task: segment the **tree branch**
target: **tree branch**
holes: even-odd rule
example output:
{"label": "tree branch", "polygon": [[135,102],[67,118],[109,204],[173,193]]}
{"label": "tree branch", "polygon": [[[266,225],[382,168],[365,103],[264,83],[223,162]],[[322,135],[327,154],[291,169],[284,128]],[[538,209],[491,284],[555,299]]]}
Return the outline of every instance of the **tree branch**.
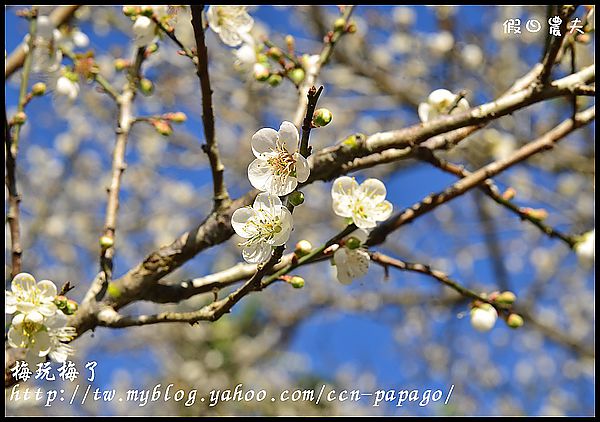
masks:
{"label": "tree branch", "polygon": [[208,64],[208,52],[205,42],[204,29],[202,25],[202,11],[205,5],[191,5],[192,19],[192,23],[194,31],[197,48],[198,59],[197,64],[197,74],[199,78],[202,94],[202,118],[206,143],[203,148],[208,156],[211,168],[213,180],[214,209],[219,210],[227,206],[230,201],[223,175],[224,171],[224,166],[221,161],[218,147],[215,135],[215,126],[214,113],[212,103],[212,92],[209,75]]}

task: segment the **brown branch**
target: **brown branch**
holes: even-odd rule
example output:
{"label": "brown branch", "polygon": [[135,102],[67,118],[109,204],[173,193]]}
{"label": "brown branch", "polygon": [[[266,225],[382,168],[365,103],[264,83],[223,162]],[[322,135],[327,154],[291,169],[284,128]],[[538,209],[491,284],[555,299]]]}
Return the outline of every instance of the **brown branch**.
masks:
{"label": "brown branch", "polygon": [[192,19],[192,23],[194,31],[197,48],[198,59],[197,64],[197,74],[199,78],[202,94],[202,118],[206,143],[202,148],[208,156],[211,168],[213,181],[214,209],[219,210],[227,206],[230,201],[223,175],[224,171],[224,166],[221,161],[218,147],[215,135],[215,124],[213,107],[212,102],[212,91],[210,82],[208,66],[208,53],[205,41],[204,29],[202,26],[202,11],[205,5],[191,5]]}
{"label": "brown branch", "polygon": [[595,107],[590,108],[577,114],[575,119],[567,119],[538,139],[527,144],[516,151],[508,158],[491,163],[465,177],[441,192],[429,195],[425,199],[402,211],[380,225],[371,232],[368,242],[369,245],[382,243],[386,238],[388,234],[404,225],[413,221],[418,217],[461,195],[485,182],[485,180],[494,176],[512,166],[525,160],[535,154],[550,149],[567,135],[578,128],[593,121],[595,116]]}
{"label": "brown branch", "polygon": [[[6,60],[5,69],[5,81],[24,64],[26,53],[22,45],[14,50],[8,57]],[[75,12],[81,5],[69,5],[67,6],[59,6],[55,9],[52,12],[49,16],[51,22],[56,28],[69,20]]]}
{"label": "brown branch", "polygon": [[562,6],[559,11],[559,15],[562,20],[562,22],[559,27],[561,36],[553,37],[541,61],[543,67],[538,79],[541,84],[545,85],[550,77],[552,72],[552,69],[556,62],[567,32],[567,24],[570,18],[575,11],[576,6]]}

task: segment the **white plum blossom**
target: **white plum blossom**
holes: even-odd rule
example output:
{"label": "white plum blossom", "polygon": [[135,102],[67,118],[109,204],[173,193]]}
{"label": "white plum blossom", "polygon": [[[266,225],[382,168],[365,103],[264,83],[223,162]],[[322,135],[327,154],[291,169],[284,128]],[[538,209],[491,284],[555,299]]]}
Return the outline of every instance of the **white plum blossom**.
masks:
{"label": "white plum blossom", "polygon": [[350,218],[357,227],[367,229],[375,227],[378,221],[384,221],[392,214],[393,206],[389,201],[385,200],[386,194],[386,187],[380,180],[372,178],[365,180],[360,186],[355,179],[347,176],[342,176],[334,181],[331,192],[333,200],[333,209],[336,214],[342,217]]}
{"label": "white plum blossom", "polygon": [[368,232],[362,229],[358,229],[342,240],[343,245],[334,252],[333,259],[336,269],[336,275],[339,282],[343,284],[349,284],[355,279],[364,276],[368,271],[370,260],[369,254],[362,246],[366,241],[368,237]]}
{"label": "white plum blossom", "polygon": [[291,122],[285,121],[280,125],[279,131],[269,128],[262,128],[253,135],[251,143],[253,152],[256,158],[248,167],[248,176],[251,183],[255,188],[273,195],[282,196],[289,194],[296,189],[297,185],[307,180],[310,173],[309,163],[298,151],[299,134],[297,129]]}
{"label": "white plum blossom", "polygon": [[[458,97],[457,95],[445,89],[438,89],[430,93],[426,102],[419,105],[418,110],[418,114],[422,122],[427,122],[434,119],[438,116],[448,114],[448,113]],[[452,110],[450,114],[462,112],[468,110],[470,107],[466,99],[461,98],[454,109]]]}
{"label": "white plum blossom", "polygon": [[590,261],[595,258],[595,229],[592,230],[582,235],[578,241],[575,246],[575,251],[579,258]]}
{"label": "white plum blossom", "polygon": [[68,77],[63,75],[59,77],[56,81],[55,90],[56,94],[63,96],[67,98],[71,101],[75,100],[79,93],[80,88],[78,83],[73,81]]}
{"label": "white plum blossom", "polygon": [[242,253],[243,259],[250,263],[261,263],[267,261],[271,256],[274,247],[284,245],[289,238],[293,225],[292,213],[281,203],[280,197],[266,193],[260,193],[256,198],[253,205],[237,209],[232,216],[232,226],[236,233],[246,240],[239,245],[243,247]]}
{"label": "white plum blossom", "polygon": [[247,12],[247,6],[210,6],[206,14],[209,26],[221,39],[225,44],[232,47],[236,47],[240,45],[244,39],[248,37],[248,34],[254,23],[253,19]]}
{"label": "white plum blossom", "polygon": [[235,52],[236,61],[234,65],[240,69],[248,69],[253,68],[254,65],[257,64],[257,54],[255,45],[252,39],[252,42],[246,42],[239,48]]}
{"label": "white plum blossom", "polygon": [[46,317],[54,315],[58,309],[54,303],[55,296],[57,295],[57,289],[55,284],[49,280],[43,280],[37,283],[35,279],[31,274],[25,273],[20,273],[13,278],[10,291],[5,291],[5,313],[12,314],[18,312],[24,315],[25,320],[33,322],[41,322]]}
{"label": "white plum blossom", "polygon": [[471,324],[477,331],[484,332],[491,330],[494,326],[498,317],[498,314],[495,308],[491,305],[486,303],[478,306],[471,309]]}
{"label": "white plum blossom", "polygon": [[26,349],[25,359],[31,366],[45,360],[46,355],[59,362],[63,362],[73,351],[72,347],[64,343],[71,340],[75,334],[75,328],[66,326],[67,319],[65,315],[54,303],[57,293],[56,285],[51,280],[43,280],[37,283],[33,276],[27,273],[20,273],[13,278],[10,291],[5,291],[5,313],[14,314],[7,336],[8,343],[12,348]]}
{"label": "white plum blossom", "polygon": [[195,37],[193,26],[191,22],[191,11],[189,6],[178,6],[174,15],[174,21],[173,23],[174,33],[177,39],[186,47],[191,48],[196,46]]}
{"label": "white plum blossom", "polygon": [[132,28],[135,36],[134,42],[137,47],[143,47],[153,42],[156,36],[156,32],[157,28],[155,23],[149,17],[145,16],[138,16],[135,21]]}

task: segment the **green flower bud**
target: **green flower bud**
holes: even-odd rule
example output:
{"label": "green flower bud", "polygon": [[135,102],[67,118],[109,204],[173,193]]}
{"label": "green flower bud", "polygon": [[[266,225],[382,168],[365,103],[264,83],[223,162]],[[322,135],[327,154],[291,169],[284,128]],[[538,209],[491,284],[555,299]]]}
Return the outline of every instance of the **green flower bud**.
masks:
{"label": "green flower bud", "polygon": [[148,79],[144,78],[140,80],[140,88],[141,92],[145,95],[149,95],[153,92],[154,88],[153,83]]}
{"label": "green flower bud", "polygon": [[128,61],[122,58],[118,58],[114,60],[113,64],[116,71],[121,71],[127,68],[129,64]]}
{"label": "green flower bud", "polygon": [[509,305],[513,304],[516,300],[516,296],[513,292],[509,291],[504,291],[495,298],[495,302],[503,304]]}
{"label": "green flower bud", "polygon": [[279,60],[282,56],[282,52],[279,48],[275,47],[272,47],[268,49],[266,55],[276,60]]}
{"label": "green flower bud", "polygon": [[159,47],[157,43],[153,43],[146,47],[146,52],[149,54],[156,53],[154,52],[158,51]]}
{"label": "green flower bud", "polygon": [[288,77],[297,85],[299,85],[304,80],[305,76],[305,71],[301,68],[295,68],[288,73]]}
{"label": "green flower bud", "polygon": [[27,119],[27,115],[24,112],[20,111],[14,115],[14,116],[12,120],[14,124],[19,125],[21,125],[25,123]]}
{"label": "green flower bud", "polygon": [[310,253],[311,252],[313,247],[311,243],[307,240],[301,240],[296,244],[295,248],[295,252],[296,256],[301,257],[306,255]]}
{"label": "green flower bud", "polygon": [[78,310],[78,306],[77,302],[74,301],[68,298],[66,306],[64,310],[67,315],[72,315]]}
{"label": "green flower bud", "polygon": [[293,206],[297,206],[301,205],[304,201],[304,194],[300,191],[294,191],[288,197],[290,202]]}
{"label": "green flower bud", "polygon": [[293,276],[288,283],[292,285],[292,287],[293,287],[297,289],[303,288],[305,284],[305,280],[301,277],[297,276]]}
{"label": "green flower bud", "polygon": [[361,243],[359,239],[355,237],[351,236],[353,237],[350,237],[346,240],[345,245],[348,249],[356,249],[360,247],[361,245]]}
{"label": "green flower bud", "polygon": [[107,249],[113,246],[114,242],[113,238],[105,235],[101,237],[99,241],[100,245],[103,250]]}
{"label": "green flower bud", "polygon": [[37,82],[39,83],[35,83],[32,87],[32,94],[35,96],[41,96],[45,94],[47,89],[46,84],[42,82]]}
{"label": "green flower bud", "polygon": [[279,85],[282,81],[283,79],[280,75],[276,74],[272,74],[268,79],[267,81],[269,84],[270,85],[274,87]]}
{"label": "green flower bud", "polygon": [[514,329],[522,327],[524,323],[523,319],[520,315],[516,314],[513,313],[508,316],[507,320],[507,324],[509,327]]}
{"label": "green flower bud", "polygon": [[143,16],[151,17],[154,13],[154,11],[152,7],[150,6],[142,6],[140,9],[140,14],[145,15]]}
{"label": "green flower bud", "polygon": [[57,295],[54,300],[55,305],[60,309],[63,309],[67,306],[68,298],[62,295]]}
{"label": "green flower bud", "polygon": [[321,109],[316,110],[313,116],[312,122],[315,127],[323,127],[330,123],[332,119],[332,114],[329,110],[325,108],[321,108]]}
{"label": "green flower bud", "polygon": [[344,19],[340,17],[334,21],[334,31],[341,32],[345,29],[346,23],[345,19]]}
{"label": "green flower bud", "polygon": [[124,6],[122,9],[123,12],[125,16],[135,16],[141,12],[140,8],[135,6]]}

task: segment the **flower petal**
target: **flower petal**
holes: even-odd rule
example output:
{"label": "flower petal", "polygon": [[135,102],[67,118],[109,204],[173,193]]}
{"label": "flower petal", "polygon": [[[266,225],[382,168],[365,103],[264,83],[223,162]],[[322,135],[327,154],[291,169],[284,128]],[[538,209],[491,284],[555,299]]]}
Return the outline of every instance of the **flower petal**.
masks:
{"label": "flower petal", "polygon": [[258,157],[262,154],[271,152],[276,149],[276,142],[278,138],[278,132],[271,128],[262,128],[255,133],[252,137],[251,144],[254,155]]}
{"label": "flower petal", "polygon": [[356,226],[362,229],[368,229],[376,227],[377,224],[375,220],[369,215],[363,215],[356,213],[352,215],[352,217],[353,221]]}
{"label": "flower petal", "polygon": [[284,206],[276,206],[276,215],[279,216],[282,229],[279,233],[276,233],[270,243],[274,246],[280,246],[286,243],[288,240],[293,227],[293,219],[292,215],[288,209]]}
{"label": "flower petal", "polygon": [[306,181],[310,174],[310,166],[308,160],[297,152],[296,157],[296,170],[298,182],[302,183]]}
{"label": "flower petal", "polygon": [[373,209],[369,211],[370,215],[374,220],[379,221],[383,221],[388,219],[392,213],[393,209],[393,205],[389,201],[385,200],[384,201],[376,205]]}
{"label": "flower petal", "polygon": [[5,313],[9,314],[13,314],[17,309],[16,304],[17,306],[17,299],[12,292],[6,291],[5,292]]}
{"label": "flower petal", "polygon": [[290,193],[295,190],[298,184],[298,179],[294,177],[284,174],[285,175],[275,176],[269,179],[265,187],[267,192],[273,195],[280,196],[284,196]]}
{"label": "flower petal", "polygon": [[40,324],[44,321],[44,317],[39,311],[35,310],[33,310],[26,315],[25,320],[32,323],[36,324]]}
{"label": "flower petal", "polygon": [[271,168],[266,161],[259,158],[256,158],[248,167],[248,176],[249,180],[253,187],[263,191],[265,190],[265,186],[269,183],[269,179],[273,177],[272,173]]}
{"label": "flower petal", "polygon": [[238,235],[244,238],[251,238],[254,234],[252,231],[248,230],[249,225],[246,224],[248,220],[256,216],[256,212],[253,208],[249,207],[244,207],[236,210],[232,215],[231,223],[234,230]]}
{"label": "flower petal", "polygon": [[298,150],[299,133],[295,125],[289,121],[285,121],[280,125],[279,132],[279,140],[286,148],[289,152],[293,152]]}
{"label": "flower petal", "polygon": [[42,296],[47,297],[54,298],[57,294],[58,293],[56,285],[51,281],[49,280],[43,280],[37,283],[37,287],[40,291]]}
{"label": "flower petal", "polygon": [[48,302],[40,305],[36,308],[41,314],[47,317],[50,316],[54,315],[57,311],[58,309],[56,305],[52,302]]}
{"label": "flower petal", "polygon": [[339,200],[345,197],[353,197],[355,190],[357,190],[359,186],[355,179],[347,176],[343,176],[338,178],[333,182],[331,194],[334,201]]}
{"label": "flower petal", "polygon": [[13,292],[18,294],[22,292],[28,292],[34,289],[36,285],[35,278],[31,274],[27,273],[18,273],[13,279],[11,285],[11,289]]}
{"label": "flower petal", "polygon": [[253,206],[254,210],[257,211],[271,210],[275,207],[283,204],[278,196],[272,195],[266,192],[260,192],[256,197]]}
{"label": "flower petal", "polygon": [[432,117],[431,115],[431,111],[432,107],[427,103],[420,103],[418,107],[418,115],[421,121],[425,123],[429,121]]}
{"label": "flower petal", "polygon": [[51,337],[47,331],[43,330],[44,331],[39,331],[35,333],[32,337],[32,343],[31,350],[37,352],[37,355],[41,357],[46,356],[50,351],[52,347]]}
{"label": "flower petal", "polygon": [[361,249],[348,250],[348,261],[347,266],[349,275],[353,278],[359,278],[367,274],[370,260],[369,254],[365,251]]}
{"label": "flower petal", "polygon": [[24,335],[22,331],[15,328],[11,327],[8,332],[7,339],[10,346],[14,348],[19,348],[26,347],[28,342],[28,337]]}
{"label": "flower petal", "polygon": [[346,239],[350,237],[354,237],[360,241],[361,245],[365,243],[368,239],[369,233],[367,230],[361,229],[356,229],[356,230],[346,237]]}
{"label": "flower petal", "polygon": [[242,255],[245,261],[250,263],[258,264],[267,261],[271,257],[272,251],[272,247],[264,242],[256,243],[252,245],[247,246],[243,248]]}
{"label": "flower petal", "polygon": [[383,182],[377,179],[369,178],[362,183],[359,188],[361,197],[370,199],[370,201],[374,204],[380,203],[385,199],[386,195],[386,188]]}
{"label": "flower petal", "polygon": [[222,41],[227,45],[231,47],[237,47],[242,43],[242,39],[238,33],[236,28],[229,26],[222,26],[218,33]]}

